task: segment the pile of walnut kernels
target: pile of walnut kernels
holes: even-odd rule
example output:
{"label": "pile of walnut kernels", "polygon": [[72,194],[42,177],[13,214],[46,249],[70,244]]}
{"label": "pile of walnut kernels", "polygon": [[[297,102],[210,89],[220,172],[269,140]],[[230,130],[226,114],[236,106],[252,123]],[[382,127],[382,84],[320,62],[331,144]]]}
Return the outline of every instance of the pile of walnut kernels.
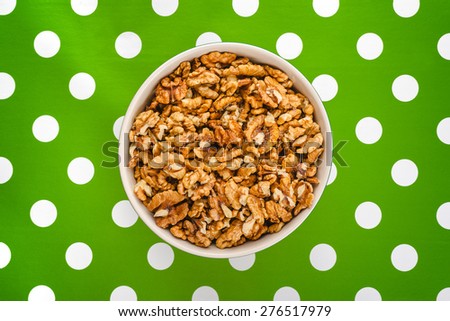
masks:
{"label": "pile of walnut kernels", "polygon": [[314,108],[306,97],[292,88],[293,83],[285,73],[269,66],[253,63],[247,58],[230,53],[212,52],[188,62],[184,62],[171,74],[160,81],[146,109],[137,116],[129,134],[130,150],[129,168],[134,168],[136,181],[134,192],[153,215],[157,225],[170,231],[174,236],[202,247],[208,247],[213,243],[221,249],[239,245],[249,240],[256,240],[266,233],[276,233],[303,209],[311,206],[314,198],[312,185],[318,183],[316,161],[323,151],[323,138],[319,126],[313,119]]}

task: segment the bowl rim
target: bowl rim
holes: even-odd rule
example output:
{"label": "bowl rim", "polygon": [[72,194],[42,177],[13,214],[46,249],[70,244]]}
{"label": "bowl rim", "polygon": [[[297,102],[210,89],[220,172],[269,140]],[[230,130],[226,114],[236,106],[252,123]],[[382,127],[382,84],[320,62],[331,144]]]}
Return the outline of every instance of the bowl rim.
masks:
{"label": "bowl rim", "polygon": [[[121,126],[118,149],[119,157],[119,168],[122,185],[129,201],[135,211],[145,224],[159,237],[170,245],[190,254],[211,258],[227,258],[240,257],[258,252],[278,243],[289,235],[301,225],[312,212],[323,194],[331,172],[332,156],[332,132],[327,112],[317,92],[305,76],[292,64],[274,53],[267,50],[250,44],[235,42],[220,42],[202,45],[188,49],[167,60],[151,73],[141,85],[128,106]],[[266,235],[262,238],[255,241],[247,242],[240,246],[223,249],[219,249],[212,245],[215,249],[199,247],[187,241],[176,238],[167,230],[157,226],[151,214],[134,193],[134,184],[130,186],[130,172],[135,172],[126,166],[129,147],[128,132],[137,114],[143,111],[145,104],[149,99],[160,80],[172,72],[182,61],[189,61],[194,58],[213,51],[232,52],[244,57],[245,53],[237,53],[247,50],[264,56],[262,63],[274,66],[288,75],[290,79],[295,78],[301,79],[299,83],[292,86],[300,91],[298,87],[306,87],[309,92],[307,96],[310,101],[314,101],[315,119],[317,115],[317,109],[322,118],[321,133],[325,133],[323,158],[325,165],[321,169],[323,178],[314,189],[314,201],[311,207],[304,209],[277,233]],[[263,239],[271,236],[271,242]],[[250,58],[253,62],[258,60]],[[133,173],[132,178],[135,182]]]}

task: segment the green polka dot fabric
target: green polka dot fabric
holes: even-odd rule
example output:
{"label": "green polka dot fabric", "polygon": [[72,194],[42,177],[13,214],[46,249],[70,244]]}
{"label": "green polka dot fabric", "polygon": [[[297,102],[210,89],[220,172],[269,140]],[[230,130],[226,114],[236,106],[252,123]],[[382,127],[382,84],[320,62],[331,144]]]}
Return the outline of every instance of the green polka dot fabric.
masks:
{"label": "green polka dot fabric", "polygon": [[[446,0],[343,1],[335,0],[278,1],[238,0],[138,0],[134,1],[104,0],[0,0],[0,300],[382,300],[450,300],[450,168],[447,163],[450,158],[450,3]],[[187,254],[163,242],[139,219],[126,198],[117,167],[117,139],[127,106],[143,81],[161,64],[176,54],[195,46],[218,41],[250,43],[276,53],[293,64],[310,80],[324,102],[332,126],[335,149],[332,172],[325,192],[311,216],[289,237],[262,252],[235,259],[208,259]]]}

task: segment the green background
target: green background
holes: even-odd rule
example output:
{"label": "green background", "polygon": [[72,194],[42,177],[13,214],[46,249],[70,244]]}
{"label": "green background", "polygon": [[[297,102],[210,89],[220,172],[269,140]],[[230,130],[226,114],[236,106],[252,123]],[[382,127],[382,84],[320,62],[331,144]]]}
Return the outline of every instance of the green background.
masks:
{"label": "green background", "polygon": [[[194,291],[202,285],[213,287],[221,300],[272,300],[275,292],[284,285],[295,288],[303,300],[353,300],[357,291],[364,287],[376,287],[384,300],[434,300],[441,289],[450,286],[450,232],[437,224],[436,211],[440,205],[449,201],[450,148],[436,137],[436,125],[449,114],[450,62],[442,58],[436,49],[439,38],[450,31],[450,3],[445,0],[422,1],[419,13],[408,19],[399,17],[392,8],[392,1],[342,1],[338,12],[327,19],[314,13],[311,1],[261,0],[258,11],[250,18],[241,17],[234,12],[230,0],[181,0],[176,13],[167,17],[157,16],[148,0],[121,1],[117,0],[100,1],[94,14],[85,17],[74,14],[69,1],[20,0],[12,14],[0,17],[0,70],[14,77],[16,88],[12,97],[0,101],[0,155],[9,159],[14,167],[14,174],[8,182],[0,185],[0,241],[8,245],[12,253],[11,262],[0,271],[0,300],[26,300],[31,289],[40,284],[50,286],[58,300],[108,300],[115,287],[126,285],[134,289],[139,300],[190,300]],[[326,190],[315,210],[302,226],[283,241],[257,254],[255,264],[247,271],[234,270],[228,260],[200,258],[174,249],[175,259],[171,267],[162,271],[153,269],[146,260],[149,247],[161,240],[140,220],[130,228],[119,228],[111,218],[112,207],[118,202],[126,199],[117,168],[103,168],[102,144],[115,140],[112,129],[114,121],[124,114],[131,99],[141,84],[158,66],[171,57],[194,46],[199,35],[208,31],[215,32],[225,41],[250,43],[276,53],[276,41],[282,33],[293,32],[302,38],[303,50],[299,57],[290,61],[310,80],[321,74],[330,74],[337,80],[340,90],[334,99],[325,103],[332,127],[334,141],[349,140],[340,153],[348,167],[337,166],[337,178]],[[412,74],[420,85],[419,95],[406,104],[395,99],[391,91],[392,81],[401,74]],[[95,167],[95,175],[87,185],[75,185],[67,176],[68,163],[79,155],[90,159]],[[412,245],[420,255],[417,266],[409,272],[397,271],[390,261],[392,249],[403,243]],[[73,242],[87,243],[93,251],[93,261],[86,269],[78,271],[68,267],[64,253]],[[376,117],[383,126],[383,135],[377,143],[366,146],[355,137],[355,125],[366,116]],[[310,250],[319,243],[329,243],[337,252],[337,262],[331,270],[323,272],[314,269],[309,260]],[[30,219],[30,207],[40,199],[51,200],[59,211],[54,224],[46,228],[37,227]],[[391,178],[392,165],[402,158],[413,159],[419,170],[418,180],[409,187],[398,186]],[[383,216],[380,224],[372,230],[363,229],[355,222],[355,208],[367,200],[380,205]],[[61,49],[53,58],[45,59],[36,54],[32,43],[38,33],[45,30],[55,31],[61,41]],[[382,37],[384,49],[380,57],[372,61],[362,59],[355,48],[358,37],[372,31]],[[76,100],[68,90],[69,79],[78,72],[86,72],[96,80],[96,92],[88,100]],[[115,39],[125,30],[138,34],[143,43],[141,53],[133,59],[123,59],[115,52]],[[34,120],[41,115],[51,115],[59,122],[60,131],[56,139],[48,143],[38,142],[31,130]]]}

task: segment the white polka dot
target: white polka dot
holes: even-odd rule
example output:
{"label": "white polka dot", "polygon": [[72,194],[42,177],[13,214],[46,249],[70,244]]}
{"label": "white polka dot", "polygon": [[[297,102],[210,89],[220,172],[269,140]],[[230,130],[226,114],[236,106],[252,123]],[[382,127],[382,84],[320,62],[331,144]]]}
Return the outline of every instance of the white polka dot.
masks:
{"label": "white polka dot", "polygon": [[450,117],[448,117],[440,121],[437,127],[437,135],[440,141],[446,144],[450,144]]}
{"label": "white polka dot", "polygon": [[53,291],[50,287],[43,285],[39,285],[35,287],[29,292],[28,299],[28,301],[42,302],[55,301],[55,295]]}
{"label": "white polka dot", "polygon": [[310,261],[314,268],[320,271],[326,271],[331,269],[335,265],[337,258],[336,252],[330,245],[326,244],[318,244],[311,250],[310,255]]}
{"label": "white polka dot", "polygon": [[93,13],[96,9],[98,5],[98,0],[71,0],[71,6],[75,13],[76,13],[81,16],[87,16]]}
{"label": "white polka dot", "polygon": [[168,244],[164,243],[155,243],[149,250],[147,256],[148,261],[151,266],[155,269],[160,270],[164,270],[170,267],[174,260],[174,253],[172,249]]}
{"label": "white polka dot", "polygon": [[439,301],[450,301],[450,287],[449,287],[442,289],[438,294],[436,300]]}
{"label": "white polka dot", "polygon": [[4,157],[0,157],[0,184],[3,184],[10,180],[13,174],[13,167],[11,163],[8,159]]}
{"label": "white polka dot", "polygon": [[118,55],[124,58],[129,59],[136,57],[140,52],[142,48],[142,42],[140,38],[136,33],[130,32],[124,32],[118,36],[115,42],[115,48]]}
{"label": "white polka dot", "polygon": [[244,17],[248,17],[253,15],[257,12],[259,5],[259,0],[233,0],[232,3],[233,10],[240,16]]}
{"label": "white polka dot", "polygon": [[66,252],[65,258],[68,265],[72,268],[76,270],[80,270],[84,269],[88,267],[92,261],[93,255],[91,248],[86,244],[81,242],[77,242],[70,245]]}
{"label": "white polka dot", "polygon": [[251,268],[255,262],[256,257],[255,254],[252,254],[244,256],[229,259],[229,262],[233,268],[239,271],[243,271],[247,270]]}
{"label": "white polka dot", "polygon": [[113,129],[114,136],[118,139],[120,139],[119,134],[120,136],[120,132],[122,125],[124,117],[125,116],[121,116],[114,122]]}
{"label": "white polka dot", "polygon": [[338,11],[339,7],[339,0],[313,0],[313,8],[316,13],[317,14],[322,17],[330,17],[332,16]]}
{"label": "white polka dot", "polygon": [[115,289],[112,292],[110,297],[110,301],[137,301],[137,295],[136,293],[131,287],[127,286],[120,286]]}
{"label": "white polka dot", "polygon": [[367,60],[373,60],[379,57],[383,50],[383,42],[381,38],[377,34],[373,33],[366,33],[359,38],[357,42],[357,51],[361,57]]}
{"label": "white polka dot", "polygon": [[222,41],[220,37],[220,36],[215,33],[211,32],[205,32],[198,37],[196,41],[196,46],[204,45],[205,44],[221,42]]}
{"label": "white polka dot", "polygon": [[15,90],[15,82],[12,76],[7,73],[1,72],[0,73],[0,100],[3,100],[8,98],[12,96]]}
{"label": "white polka dot", "polygon": [[403,159],[396,162],[393,166],[391,172],[391,176],[395,183],[401,186],[409,186],[413,184],[417,180],[418,176],[418,169],[415,163],[407,159]]}
{"label": "white polka dot", "polygon": [[0,0],[0,15],[7,15],[11,13],[15,8],[16,4],[16,0]]}
{"label": "white polka dot", "polygon": [[447,60],[450,60],[450,33],[448,33],[444,35],[439,39],[437,47],[439,53],[441,57]]}
{"label": "white polka dot", "polygon": [[157,14],[161,16],[169,16],[175,13],[177,9],[179,4],[179,0],[152,0],[152,7],[156,14]]}
{"label": "white polka dot", "polygon": [[132,207],[129,201],[125,200],[124,200],[115,204],[115,205],[112,210],[112,218],[116,225],[120,227],[127,228],[135,224],[138,218],[138,217],[136,213]]}
{"label": "white polka dot", "polygon": [[362,143],[367,144],[373,144],[377,142],[381,138],[382,134],[382,126],[380,122],[376,119],[372,117],[365,117],[358,122],[356,126],[355,132],[357,137]]}
{"label": "white polka dot", "polygon": [[446,229],[450,230],[450,202],[448,202],[443,204],[438,208],[436,217],[438,222],[440,226]]}
{"label": "white polka dot", "polygon": [[48,115],[44,115],[37,118],[34,122],[32,128],[32,132],[36,139],[42,142],[50,142],[56,138],[59,132],[59,125],[57,121],[54,117]]}
{"label": "white polka dot", "polygon": [[90,160],[86,158],[82,157],[74,158],[70,163],[68,167],[68,175],[71,181],[77,184],[82,185],[87,183],[93,178],[95,171],[94,166]]}
{"label": "white polka dot", "polygon": [[365,229],[372,229],[376,227],[380,222],[382,218],[382,214],[381,210],[378,205],[372,202],[364,202],[359,205],[356,209],[355,214],[355,219],[358,225]]}
{"label": "white polka dot", "polygon": [[327,185],[331,185],[335,180],[337,176],[337,168],[333,162],[331,165],[331,169],[330,174],[327,181]]}
{"label": "white polka dot", "polygon": [[412,270],[416,265],[418,261],[418,256],[417,252],[411,245],[405,244],[401,244],[394,248],[391,255],[391,259],[392,263],[396,269],[404,272]]}
{"label": "white polka dot", "polygon": [[322,101],[329,101],[333,99],[337,94],[338,90],[338,84],[334,77],[331,76],[326,74],[325,74],[317,76],[313,81],[312,84],[315,89],[318,93]]}
{"label": "white polka dot", "polygon": [[374,288],[370,287],[366,287],[361,289],[356,293],[355,300],[356,301],[381,301],[382,299],[380,293]]}
{"label": "white polka dot", "polygon": [[11,259],[11,253],[10,249],[5,243],[1,242],[0,243],[0,269],[2,269],[6,267],[9,263]]}
{"label": "white polka dot", "polygon": [[192,296],[192,301],[218,301],[219,299],[218,293],[211,287],[207,286],[201,286],[195,290]]}
{"label": "white polka dot", "polygon": [[414,99],[417,95],[419,91],[419,85],[416,79],[409,75],[401,75],[395,79],[392,85],[392,92],[396,99],[403,102],[408,102]]}
{"label": "white polka dot", "polygon": [[32,222],[36,225],[40,227],[47,227],[53,224],[57,217],[57,209],[55,205],[51,201],[45,200],[40,200],[33,204],[30,210],[30,215]]}
{"label": "white polka dot", "polygon": [[277,290],[274,296],[273,300],[276,301],[300,301],[300,296],[298,292],[293,288],[288,286],[286,286]]}
{"label": "white polka dot", "polygon": [[276,43],[276,49],[279,55],[285,59],[290,60],[297,58],[301,53],[303,49],[303,43],[301,39],[298,35],[294,33],[289,32],[285,33],[279,37]]}
{"label": "white polka dot", "polygon": [[57,34],[51,31],[43,31],[37,35],[34,41],[34,46],[36,53],[40,56],[44,58],[49,58],[55,56],[58,52],[60,48],[61,44],[60,40]]}
{"label": "white polka dot", "polygon": [[96,88],[96,84],[94,79],[91,75],[81,72],[74,75],[71,79],[69,83],[69,88],[70,92],[74,98],[81,100],[85,100],[91,97],[94,93]]}
{"label": "white polka dot", "polygon": [[393,2],[393,6],[394,10],[400,17],[407,18],[414,16],[418,11],[420,6],[420,0],[394,0]]}

